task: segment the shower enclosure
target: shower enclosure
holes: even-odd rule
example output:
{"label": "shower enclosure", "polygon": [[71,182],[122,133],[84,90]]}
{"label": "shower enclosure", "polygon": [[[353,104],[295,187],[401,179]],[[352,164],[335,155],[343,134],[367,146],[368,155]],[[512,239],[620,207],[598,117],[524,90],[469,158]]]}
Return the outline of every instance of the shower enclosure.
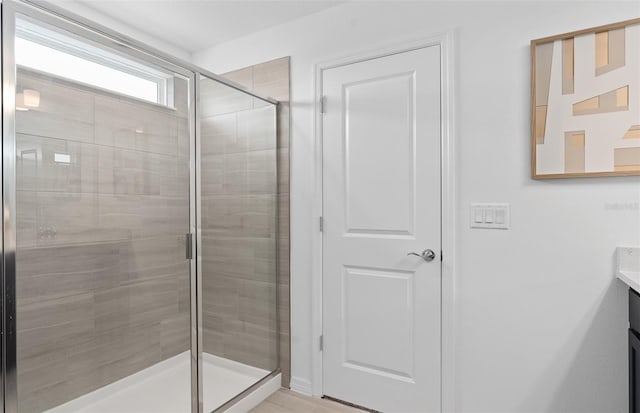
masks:
{"label": "shower enclosure", "polygon": [[256,386],[278,375],[277,264],[277,189],[276,102],[247,91],[197,67],[162,54],[49,6],[24,0],[2,2],[2,189],[3,205],[2,304],[2,404],[5,413],[62,412],[210,412],[227,408]]}

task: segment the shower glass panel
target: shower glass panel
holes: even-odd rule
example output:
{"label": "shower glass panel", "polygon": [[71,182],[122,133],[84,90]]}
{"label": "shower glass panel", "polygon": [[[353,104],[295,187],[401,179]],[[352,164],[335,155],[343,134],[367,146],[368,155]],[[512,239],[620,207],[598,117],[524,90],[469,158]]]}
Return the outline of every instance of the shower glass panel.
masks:
{"label": "shower glass panel", "polygon": [[76,17],[64,18],[65,12],[30,2],[6,0],[2,2],[2,184],[3,200],[2,301],[2,368],[0,392],[6,413],[206,413],[228,407],[278,373],[277,264],[277,175],[276,102],[248,92],[202,69],[167,56]]}
{"label": "shower glass panel", "polygon": [[[15,22],[16,90],[15,134],[16,253],[15,298],[16,305],[17,397],[18,412],[187,412],[191,410],[190,261],[185,256],[186,233],[190,233],[190,131],[189,120],[190,72],[177,73],[164,66],[140,60],[68,31],[19,15]],[[61,74],[52,60],[33,61],[29,48],[49,51],[76,61],[76,65],[101,66],[105,72],[86,70],[75,72],[73,66]],[[75,76],[96,73],[95,80]]]}
{"label": "shower glass panel", "polygon": [[211,412],[247,388],[278,369],[277,271],[277,168],[276,105],[251,96],[202,75],[199,80],[199,99],[198,108],[200,131],[200,248],[202,295],[202,366],[204,412]]}

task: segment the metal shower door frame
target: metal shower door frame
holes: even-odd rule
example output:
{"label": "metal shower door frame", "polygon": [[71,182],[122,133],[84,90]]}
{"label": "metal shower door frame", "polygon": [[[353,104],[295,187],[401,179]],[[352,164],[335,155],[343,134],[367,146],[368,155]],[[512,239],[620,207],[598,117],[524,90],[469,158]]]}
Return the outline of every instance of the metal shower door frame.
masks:
{"label": "metal shower door frame", "polygon": [[[3,219],[2,247],[2,344],[2,390],[0,395],[4,413],[18,413],[17,372],[16,283],[16,154],[15,101],[17,69],[15,58],[16,21],[18,14],[65,31],[112,49],[117,50],[136,59],[148,62],[182,76],[189,80],[189,97],[188,101],[189,123],[189,234],[196,233],[195,195],[195,107],[194,84],[197,74],[192,70],[146,51],[144,47],[121,40],[118,36],[108,33],[104,30],[94,28],[92,24],[77,17],[71,17],[37,3],[5,0],[1,3],[2,11],[2,190]],[[190,282],[191,318],[190,322],[191,354],[191,413],[202,413],[201,381],[199,377],[201,368],[201,355],[197,340],[199,319],[194,311],[199,305],[197,286],[197,269],[195,259],[190,259]]]}
{"label": "metal shower door frame", "polygon": [[[188,111],[189,115],[189,236],[195,238],[190,266],[191,413],[204,413],[203,398],[202,352],[203,347],[202,306],[202,265],[200,199],[200,121],[198,112],[200,75],[275,106],[276,110],[274,122],[277,126],[278,100],[250,91],[243,86],[186,61],[174,57],[54,5],[40,0],[0,0],[1,14],[2,78],[2,152],[1,163],[2,177],[1,184],[3,213],[2,230],[2,256],[0,280],[1,294],[0,316],[2,339],[0,343],[0,405],[4,413],[18,413],[17,396],[16,286],[16,185],[15,156],[16,152],[15,117],[16,69],[15,55],[16,15],[22,15],[74,34],[140,60],[159,66],[189,79]],[[220,407],[225,409],[280,372],[278,367],[268,375]],[[278,324],[276,337],[280,337]]]}

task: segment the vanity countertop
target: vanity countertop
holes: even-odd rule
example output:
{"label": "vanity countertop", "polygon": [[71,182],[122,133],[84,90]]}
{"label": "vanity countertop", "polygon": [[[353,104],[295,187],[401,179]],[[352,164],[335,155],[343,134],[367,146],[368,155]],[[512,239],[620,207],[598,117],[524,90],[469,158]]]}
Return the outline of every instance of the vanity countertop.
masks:
{"label": "vanity countertop", "polygon": [[640,294],[640,272],[626,271],[617,271],[616,277],[626,284],[631,288]]}
{"label": "vanity countertop", "polygon": [[616,277],[638,293],[640,293],[640,247],[618,247],[616,253],[617,264],[616,273]]}

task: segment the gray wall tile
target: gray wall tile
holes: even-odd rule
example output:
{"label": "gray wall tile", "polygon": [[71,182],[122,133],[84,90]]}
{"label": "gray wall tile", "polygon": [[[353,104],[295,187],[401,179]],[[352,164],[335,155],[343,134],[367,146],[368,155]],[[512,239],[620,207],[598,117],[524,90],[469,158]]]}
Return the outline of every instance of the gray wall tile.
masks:
{"label": "gray wall tile", "polygon": [[[41,108],[21,113],[17,120],[17,286],[18,384],[19,408],[22,413],[43,411],[99,388],[189,349],[189,266],[184,257],[184,236],[189,226],[188,159],[188,139],[178,139],[188,135],[186,118],[186,102],[177,101],[176,110],[163,109],[125,99],[119,99],[20,70],[18,84],[41,92]],[[55,153],[70,155],[70,163],[55,163]],[[176,90],[176,100],[185,99],[186,91]],[[183,90],[186,84],[177,82]]]}
{"label": "gray wall tile", "polygon": [[[289,339],[289,206],[288,202],[289,182],[289,58],[284,58],[225,74],[226,77],[248,88],[280,100],[277,118],[277,137],[275,133],[272,107],[255,98],[250,106],[244,101],[232,101],[225,105],[217,103],[227,96],[213,88],[203,89],[204,93],[221,93],[219,98],[209,97],[202,100],[206,115],[201,121],[202,141],[203,243],[204,351],[266,369],[274,369],[279,355],[284,387],[288,386],[290,374]],[[278,198],[278,236],[276,240],[276,193]],[[276,290],[281,298],[276,308]],[[280,337],[276,336],[278,322],[280,326]],[[276,244],[280,250],[276,260]]]}

